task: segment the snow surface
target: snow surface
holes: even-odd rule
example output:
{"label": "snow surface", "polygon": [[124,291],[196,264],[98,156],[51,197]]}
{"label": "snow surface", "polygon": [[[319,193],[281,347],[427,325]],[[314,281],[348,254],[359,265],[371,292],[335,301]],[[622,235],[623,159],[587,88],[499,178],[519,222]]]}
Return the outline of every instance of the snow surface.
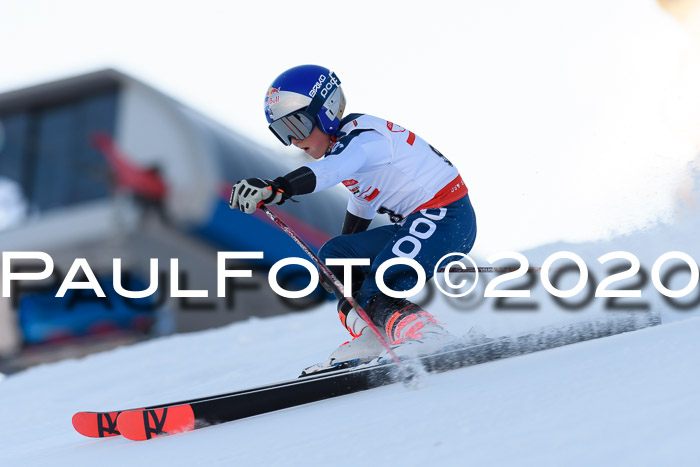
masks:
{"label": "snow surface", "polygon": [[[330,303],[313,310],[265,319],[255,319],[204,332],[167,337],[82,358],[37,367],[5,378],[0,384],[0,466],[162,465],[410,465],[698,465],[700,450],[700,318],[697,307],[690,311],[672,310],[649,285],[641,295],[666,323],[657,327],[427,377],[421,389],[412,390],[396,385],[141,443],[118,438],[95,440],[82,437],[71,427],[71,415],[80,410],[109,410],[149,405],[215,394],[296,377],[303,367],[326,358],[329,352],[347,338]],[[664,251],[681,250],[698,259],[700,252],[696,239],[700,221],[693,207],[683,209],[677,221],[603,243],[549,245],[525,253],[533,266],[553,251],[570,248],[582,256],[600,280],[603,276],[594,265],[599,254],[624,249],[636,254],[646,268]],[[487,301],[472,310],[458,310],[439,295],[428,307],[457,334],[464,334],[475,324],[490,335],[518,332],[551,323],[584,319],[607,314],[599,299],[582,311],[572,312],[557,307],[541,287],[533,289],[532,300],[540,304],[538,312],[496,312]]]}
{"label": "snow surface", "polygon": [[336,343],[335,334],[323,329],[331,310],[326,307],[314,311],[242,323],[215,330],[161,339],[84,358],[35,368],[7,378],[0,386],[0,465],[160,465],[165,462],[175,465],[347,465],[696,465],[700,454],[700,374],[700,318],[693,318],[653,328],[428,377],[423,388],[411,391],[400,384],[137,444],[121,438],[94,440],[75,434],[69,419],[78,410],[131,407],[216,393],[295,376],[302,364],[320,359]]}

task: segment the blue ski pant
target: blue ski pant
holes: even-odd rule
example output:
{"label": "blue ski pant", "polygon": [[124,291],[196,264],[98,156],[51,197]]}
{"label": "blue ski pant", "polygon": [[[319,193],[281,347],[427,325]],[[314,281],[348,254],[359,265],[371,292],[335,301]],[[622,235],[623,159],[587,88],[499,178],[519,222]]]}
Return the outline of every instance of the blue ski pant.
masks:
{"label": "blue ski pant", "polygon": [[[365,276],[358,293],[354,287],[353,294],[361,306],[365,308],[371,298],[380,293],[375,277],[377,270],[382,263],[393,258],[400,257],[411,258],[418,262],[426,272],[426,280],[431,278],[436,264],[447,253],[469,253],[474,243],[477,231],[475,214],[467,194],[464,197],[444,207],[418,211],[408,215],[402,223],[383,226],[358,233],[334,237],[323,245],[319,252],[320,259],[325,262],[328,258],[370,258],[370,266],[353,267],[353,283],[360,284],[356,276],[360,273]],[[393,290],[400,291],[410,290],[417,284],[417,276],[412,267],[404,265],[396,265],[387,269],[383,276],[385,285]],[[339,268],[333,268],[334,273]]]}

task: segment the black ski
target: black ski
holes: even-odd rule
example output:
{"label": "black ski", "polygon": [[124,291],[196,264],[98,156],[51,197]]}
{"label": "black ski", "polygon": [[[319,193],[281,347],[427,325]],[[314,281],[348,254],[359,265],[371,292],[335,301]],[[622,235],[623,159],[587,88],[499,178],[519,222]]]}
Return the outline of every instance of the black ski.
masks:
{"label": "black ski", "polygon": [[[166,404],[159,408],[125,411],[119,415],[117,422],[119,432],[125,437],[135,440],[145,440],[161,434],[173,434],[230,421],[366,390],[402,381],[402,376],[394,361],[370,366],[361,366],[307,376],[283,382],[205,398]],[[404,364],[410,368],[421,367],[428,373],[436,373],[515,356],[636,330],[659,324],[658,316],[646,313],[639,313],[612,320],[592,321],[542,329],[538,331],[519,335],[490,339],[430,355],[404,360]]]}

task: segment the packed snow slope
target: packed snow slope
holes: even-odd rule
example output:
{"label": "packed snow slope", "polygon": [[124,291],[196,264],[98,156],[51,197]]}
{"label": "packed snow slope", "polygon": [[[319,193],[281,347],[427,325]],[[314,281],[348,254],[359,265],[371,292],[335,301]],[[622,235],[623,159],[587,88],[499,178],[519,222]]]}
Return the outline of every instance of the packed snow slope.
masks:
{"label": "packed snow slope", "polygon": [[247,322],[220,329],[162,339],[81,359],[36,368],[8,378],[0,384],[0,466],[66,465],[590,465],[696,465],[700,454],[700,339],[700,319],[695,318],[630,333],[431,376],[416,391],[397,385],[140,443],[118,438],[95,440],[84,438],[73,431],[70,420],[74,411],[133,407],[221,392],[296,376],[300,365],[320,359],[339,337],[322,327],[331,309],[327,307],[310,312]]}

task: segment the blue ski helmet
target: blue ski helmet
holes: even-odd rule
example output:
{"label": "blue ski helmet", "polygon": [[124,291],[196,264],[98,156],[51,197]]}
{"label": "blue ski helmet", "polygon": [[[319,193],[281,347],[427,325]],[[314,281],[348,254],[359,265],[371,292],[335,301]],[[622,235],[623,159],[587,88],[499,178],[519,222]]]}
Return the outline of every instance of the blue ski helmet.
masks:
{"label": "blue ski helmet", "polygon": [[307,138],[316,125],[325,133],[331,135],[338,131],[345,107],[345,98],[338,77],[327,68],[315,65],[302,65],[287,70],[277,77],[270,86],[265,97],[265,113],[270,129],[284,145],[291,145],[291,138],[302,139]]}

